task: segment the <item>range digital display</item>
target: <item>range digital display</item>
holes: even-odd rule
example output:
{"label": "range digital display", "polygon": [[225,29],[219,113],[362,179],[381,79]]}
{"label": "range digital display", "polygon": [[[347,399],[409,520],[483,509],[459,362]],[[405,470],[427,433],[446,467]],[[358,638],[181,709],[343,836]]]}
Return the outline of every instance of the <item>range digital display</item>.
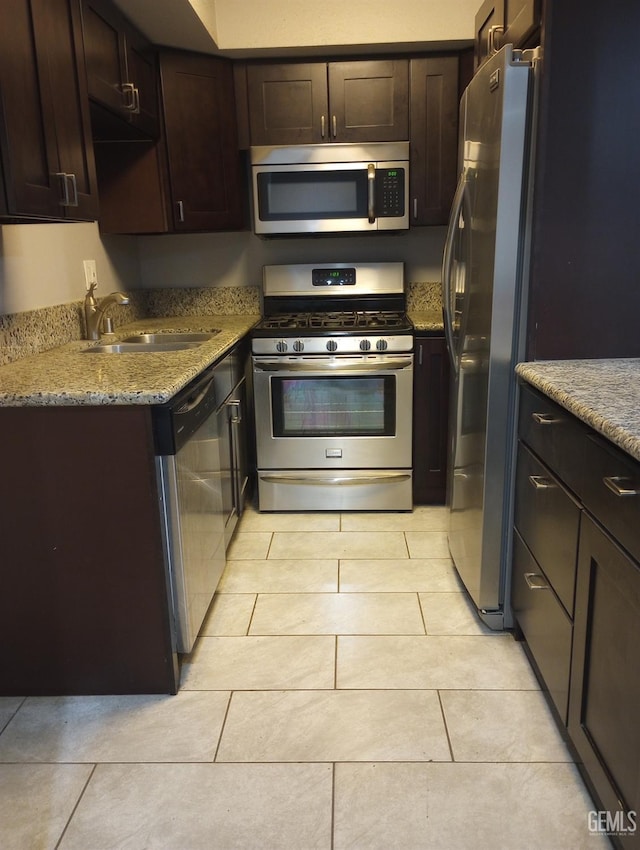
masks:
{"label": "range digital display", "polygon": [[356,284],[356,268],[344,268],[340,269],[330,268],[326,269],[320,268],[314,268],[312,271],[312,286],[343,286],[347,285],[351,286]]}

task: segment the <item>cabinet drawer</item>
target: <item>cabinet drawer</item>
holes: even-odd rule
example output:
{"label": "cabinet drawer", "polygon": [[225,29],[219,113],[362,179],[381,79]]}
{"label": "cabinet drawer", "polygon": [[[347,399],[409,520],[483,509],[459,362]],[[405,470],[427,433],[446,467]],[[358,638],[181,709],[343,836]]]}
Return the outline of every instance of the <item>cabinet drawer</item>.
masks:
{"label": "cabinet drawer", "polygon": [[601,438],[595,435],[589,435],[585,440],[585,472],[581,495],[583,503],[592,513],[636,560],[640,560],[640,464]]}
{"label": "cabinet drawer", "polygon": [[584,468],[584,442],[582,438],[586,429],[575,417],[563,408],[527,385],[521,385],[519,416],[519,438],[530,447],[570,489],[579,492],[581,475]]}
{"label": "cabinet drawer", "polygon": [[515,525],[570,616],[573,616],[576,564],[580,517],[580,507],[568,492],[550,472],[524,445],[519,443],[516,484]]}
{"label": "cabinet drawer", "polygon": [[566,725],[572,638],[572,623],[553,592],[528,549],[516,531],[514,536],[512,604],[514,616],[525,638],[549,693]]}

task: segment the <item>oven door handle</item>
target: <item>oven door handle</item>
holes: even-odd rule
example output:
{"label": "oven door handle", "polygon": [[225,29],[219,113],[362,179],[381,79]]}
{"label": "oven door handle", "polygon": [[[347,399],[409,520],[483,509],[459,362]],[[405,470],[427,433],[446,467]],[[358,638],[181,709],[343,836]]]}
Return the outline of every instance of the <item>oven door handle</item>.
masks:
{"label": "oven door handle", "polygon": [[272,482],[294,484],[325,485],[329,484],[333,485],[337,484],[342,486],[365,485],[382,482],[403,481],[411,478],[411,473],[388,472],[390,473],[377,473],[373,475],[352,476],[346,475],[331,475],[312,477],[302,473],[298,475],[273,473],[274,474],[259,474],[260,479],[266,482]]}
{"label": "oven door handle", "polygon": [[312,362],[292,361],[283,362],[278,360],[254,360],[254,372],[273,372],[277,371],[298,372],[312,372],[319,373],[323,372],[344,371],[376,372],[395,371],[411,368],[413,364],[413,355],[391,360],[378,360],[374,362],[350,361],[338,361],[324,360]]}

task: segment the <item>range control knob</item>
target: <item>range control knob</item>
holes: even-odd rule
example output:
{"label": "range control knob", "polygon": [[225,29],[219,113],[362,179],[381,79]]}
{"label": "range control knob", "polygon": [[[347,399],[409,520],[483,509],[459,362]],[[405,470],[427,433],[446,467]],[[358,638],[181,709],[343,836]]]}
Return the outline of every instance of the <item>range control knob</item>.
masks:
{"label": "range control knob", "polygon": [[360,341],[359,346],[360,350],[365,351],[369,351],[371,347],[371,343],[369,339],[364,339]]}
{"label": "range control knob", "polygon": [[334,340],[328,340],[326,344],[326,349],[331,352],[335,352],[336,351],[338,346],[336,341]]}
{"label": "range control knob", "polygon": [[302,352],[304,349],[304,342],[301,340],[295,340],[293,343],[293,350],[296,352]]}
{"label": "range control knob", "polygon": [[386,351],[388,347],[388,343],[387,340],[383,339],[379,339],[376,343],[376,349],[379,351]]}
{"label": "range control knob", "polygon": [[275,344],[276,351],[280,353],[285,353],[288,349],[288,345],[286,341],[284,340],[278,340]]}

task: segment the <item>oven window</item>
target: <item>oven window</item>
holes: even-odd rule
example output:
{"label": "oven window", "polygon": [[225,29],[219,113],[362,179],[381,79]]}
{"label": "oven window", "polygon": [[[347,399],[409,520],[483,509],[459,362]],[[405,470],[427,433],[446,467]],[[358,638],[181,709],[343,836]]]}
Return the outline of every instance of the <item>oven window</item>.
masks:
{"label": "oven window", "polygon": [[394,375],[343,377],[336,376],[320,377],[307,376],[294,378],[276,377],[271,378],[273,421],[273,433],[274,437],[309,436],[394,436],[396,428],[396,388]]}
{"label": "oven window", "polygon": [[324,170],[285,172],[262,172],[258,174],[258,188],[259,216],[261,221],[298,220],[317,220],[341,218],[367,218],[367,172],[363,169],[350,171]]}

